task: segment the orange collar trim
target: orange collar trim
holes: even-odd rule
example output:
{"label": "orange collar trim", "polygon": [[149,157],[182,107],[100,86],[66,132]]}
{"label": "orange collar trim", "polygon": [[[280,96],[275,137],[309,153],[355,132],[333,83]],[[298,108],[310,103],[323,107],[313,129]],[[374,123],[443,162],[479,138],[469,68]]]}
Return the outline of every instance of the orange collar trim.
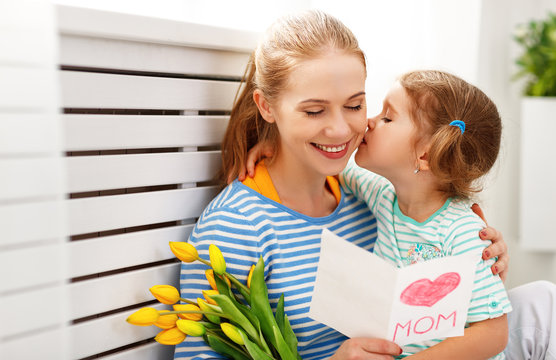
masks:
{"label": "orange collar trim", "polygon": [[[264,196],[276,202],[281,203],[281,201],[273,184],[272,180],[264,163],[263,160],[256,165],[255,171],[255,175],[253,178],[247,177],[242,183],[252,189]],[[337,204],[339,204],[341,200],[341,192],[338,180],[334,177],[328,175],[327,180],[327,187],[335,197]]]}

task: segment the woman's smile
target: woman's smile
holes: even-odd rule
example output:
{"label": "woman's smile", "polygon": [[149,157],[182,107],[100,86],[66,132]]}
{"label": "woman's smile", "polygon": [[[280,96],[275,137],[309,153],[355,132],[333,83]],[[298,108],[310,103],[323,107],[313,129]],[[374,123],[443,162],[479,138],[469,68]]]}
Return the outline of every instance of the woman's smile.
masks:
{"label": "woman's smile", "polygon": [[337,144],[327,144],[311,143],[315,148],[318,151],[328,158],[341,158],[346,155],[349,147],[351,140],[345,143]]}

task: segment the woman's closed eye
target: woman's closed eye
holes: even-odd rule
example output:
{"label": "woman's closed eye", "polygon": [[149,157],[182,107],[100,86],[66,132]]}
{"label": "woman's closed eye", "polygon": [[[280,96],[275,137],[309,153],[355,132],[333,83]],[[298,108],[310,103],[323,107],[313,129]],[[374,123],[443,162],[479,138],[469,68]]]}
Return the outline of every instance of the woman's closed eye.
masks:
{"label": "woman's closed eye", "polygon": [[362,105],[360,104],[361,105],[351,106],[345,106],[345,108],[353,111],[358,111],[362,109]]}
{"label": "woman's closed eye", "polygon": [[316,111],[305,111],[305,112],[308,116],[313,117],[317,116],[323,113],[324,110],[320,110]]}

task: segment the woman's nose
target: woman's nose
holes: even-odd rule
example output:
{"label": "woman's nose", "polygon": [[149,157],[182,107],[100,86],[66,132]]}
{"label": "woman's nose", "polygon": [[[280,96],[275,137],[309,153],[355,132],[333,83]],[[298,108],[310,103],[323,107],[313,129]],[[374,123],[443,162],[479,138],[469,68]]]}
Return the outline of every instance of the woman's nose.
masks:
{"label": "woman's nose", "polygon": [[341,114],[337,114],[330,119],[328,128],[329,136],[334,137],[343,138],[349,135],[350,131],[350,127],[346,118]]}

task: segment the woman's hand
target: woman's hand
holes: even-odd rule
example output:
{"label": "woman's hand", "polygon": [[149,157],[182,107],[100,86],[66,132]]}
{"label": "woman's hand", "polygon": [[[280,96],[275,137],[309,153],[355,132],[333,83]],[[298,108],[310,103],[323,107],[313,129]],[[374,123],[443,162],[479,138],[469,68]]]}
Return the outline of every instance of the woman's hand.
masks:
{"label": "woman's hand", "polygon": [[[490,268],[493,274],[499,274],[500,278],[505,281],[507,276],[509,263],[509,254],[507,245],[503,239],[503,235],[495,229],[489,226],[486,228],[480,231],[479,235],[482,240],[489,240],[493,243],[485,249],[484,248],[482,259],[487,260],[498,256],[498,258],[494,265]],[[483,213],[478,204],[473,204],[472,210],[487,223]]]}
{"label": "woman's hand", "polygon": [[392,359],[402,353],[402,349],[396,344],[387,340],[371,338],[351,338],[344,342],[330,359],[331,360],[364,360],[387,359]]}

